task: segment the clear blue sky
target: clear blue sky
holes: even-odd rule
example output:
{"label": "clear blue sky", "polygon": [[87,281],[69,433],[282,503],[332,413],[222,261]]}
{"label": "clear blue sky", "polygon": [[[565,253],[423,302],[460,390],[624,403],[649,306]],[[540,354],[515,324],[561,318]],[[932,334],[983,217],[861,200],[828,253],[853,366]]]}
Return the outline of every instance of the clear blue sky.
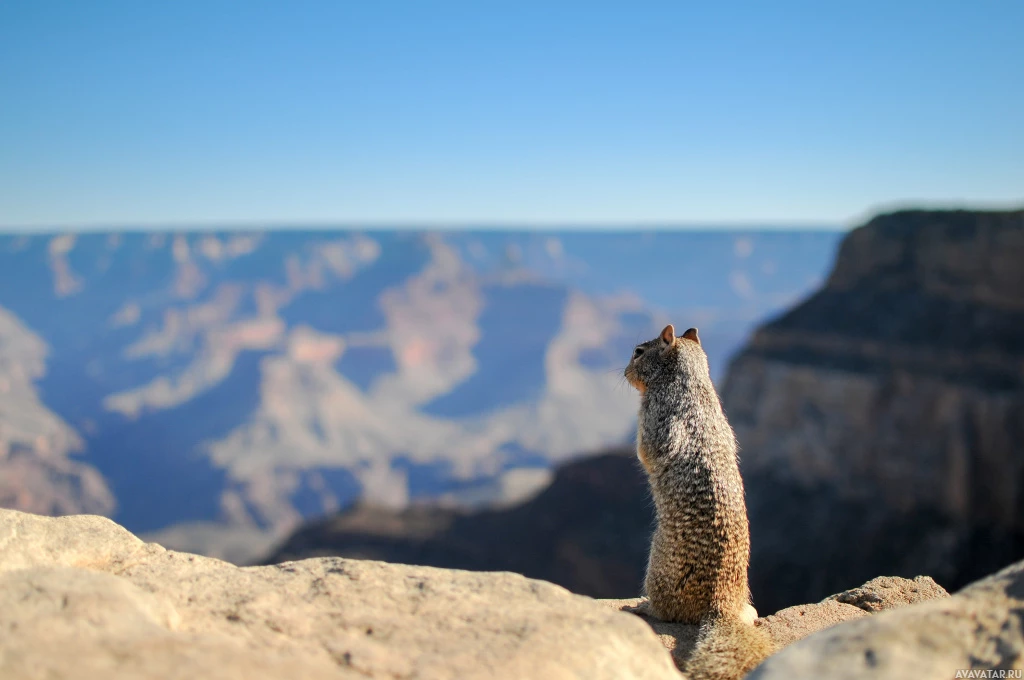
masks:
{"label": "clear blue sky", "polygon": [[750,2],[386,1],[65,0],[6,0],[0,4],[0,226],[34,226],[313,222],[490,223],[850,223],[880,206],[903,204],[1011,205],[1024,203],[1024,1]]}

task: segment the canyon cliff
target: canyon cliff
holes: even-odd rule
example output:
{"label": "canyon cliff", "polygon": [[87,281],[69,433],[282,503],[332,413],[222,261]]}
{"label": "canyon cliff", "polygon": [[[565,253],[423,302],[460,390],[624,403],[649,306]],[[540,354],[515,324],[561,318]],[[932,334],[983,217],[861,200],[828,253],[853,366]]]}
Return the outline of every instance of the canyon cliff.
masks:
{"label": "canyon cliff", "polygon": [[752,551],[751,580],[756,604],[769,610],[821,597],[882,572],[910,576],[926,572],[952,590],[1024,556],[1024,212],[908,211],[879,216],[849,234],[840,248],[833,271],[822,289],[783,315],[761,327],[733,361],[721,391],[724,406],[739,439],[751,519]]}

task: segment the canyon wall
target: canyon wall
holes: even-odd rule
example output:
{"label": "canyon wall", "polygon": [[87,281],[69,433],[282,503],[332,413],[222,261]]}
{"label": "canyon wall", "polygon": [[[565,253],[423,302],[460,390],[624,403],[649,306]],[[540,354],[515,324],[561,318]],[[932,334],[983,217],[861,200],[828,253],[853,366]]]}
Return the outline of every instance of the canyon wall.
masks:
{"label": "canyon wall", "polygon": [[746,479],[752,536],[751,580],[756,605],[771,610],[850,587],[880,572],[911,576],[927,573],[951,590],[1024,556],[1024,212],[908,211],[879,216],[849,234],[841,246],[833,270],[822,289],[780,317],[762,326],[732,362],[722,390],[723,404],[740,440],[742,469]]}

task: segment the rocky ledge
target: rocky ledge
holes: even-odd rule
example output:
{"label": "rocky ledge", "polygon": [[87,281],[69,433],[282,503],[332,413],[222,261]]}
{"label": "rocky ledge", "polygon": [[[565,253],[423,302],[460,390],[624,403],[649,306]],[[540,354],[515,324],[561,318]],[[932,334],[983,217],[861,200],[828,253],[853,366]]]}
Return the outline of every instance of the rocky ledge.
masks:
{"label": "rocky ledge", "polygon": [[[210,678],[678,678],[696,638],[696,627],[662,622],[647,617],[643,600],[593,600],[548,583],[505,572],[471,572],[339,558],[317,558],[271,566],[241,568],[219,560],[171,551],[140,540],[110,520],[96,516],[45,517],[0,509],[0,677],[5,679]],[[782,650],[755,671],[752,678],[951,678],[958,669],[1020,669],[1024,650],[1024,562],[974,584],[951,597],[930,578],[879,578],[815,604],[792,607],[758,620]]]}
{"label": "rocky ledge", "polygon": [[828,629],[792,644],[770,658],[747,677],[753,680],[788,680],[792,678],[828,678],[832,680],[894,680],[968,677],[1019,678],[1024,672],[1024,562],[1020,562],[965,588],[950,598],[941,598],[864,617]]}
{"label": "rocky ledge", "polygon": [[337,558],[319,558],[270,566],[240,568],[219,560],[171,551],[141,540],[111,521],[94,515],[48,518],[0,509],[0,679],[13,680],[32,678],[87,680],[117,678],[189,679],[318,678],[633,678],[654,679],[679,677],[669,655],[643,621],[554,585],[505,572],[480,573]]}
{"label": "rocky ledge", "polygon": [[[949,598],[949,594],[930,577],[920,576],[914,579],[891,577],[878,577],[860,587],[831,596],[819,603],[789,607],[769,616],[758,619],[756,625],[765,629],[777,648],[781,650],[792,643],[818,632],[844,622],[862,618],[874,613],[932,600]],[[648,623],[668,650],[679,667],[683,668],[697,641],[698,626],[664,622],[647,615],[645,598],[632,599],[602,601],[614,608],[638,615]]]}

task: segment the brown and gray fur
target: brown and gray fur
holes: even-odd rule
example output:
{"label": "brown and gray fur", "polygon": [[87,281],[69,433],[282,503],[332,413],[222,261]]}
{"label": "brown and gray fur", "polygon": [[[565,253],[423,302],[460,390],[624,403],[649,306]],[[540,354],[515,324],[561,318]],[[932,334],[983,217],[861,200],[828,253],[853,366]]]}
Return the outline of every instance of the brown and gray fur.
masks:
{"label": "brown and gray fur", "polygon": [[697,645],[686,669],[691,678],[739,678],[773,651],[767,634],[751,625],[756,614],[750,605],[748,574],[750,543],[743,484],[738,467],[736,439],[711,380],[707,357],[702,348],[695,327],[676,338],[671,324],[656,338],[637,346],[624,375],[641,394],[637,439],[637,454],[647,473],[656,510],[657,524],[652,540],[645,584],[651,614],[664,620],[701,625]]}

